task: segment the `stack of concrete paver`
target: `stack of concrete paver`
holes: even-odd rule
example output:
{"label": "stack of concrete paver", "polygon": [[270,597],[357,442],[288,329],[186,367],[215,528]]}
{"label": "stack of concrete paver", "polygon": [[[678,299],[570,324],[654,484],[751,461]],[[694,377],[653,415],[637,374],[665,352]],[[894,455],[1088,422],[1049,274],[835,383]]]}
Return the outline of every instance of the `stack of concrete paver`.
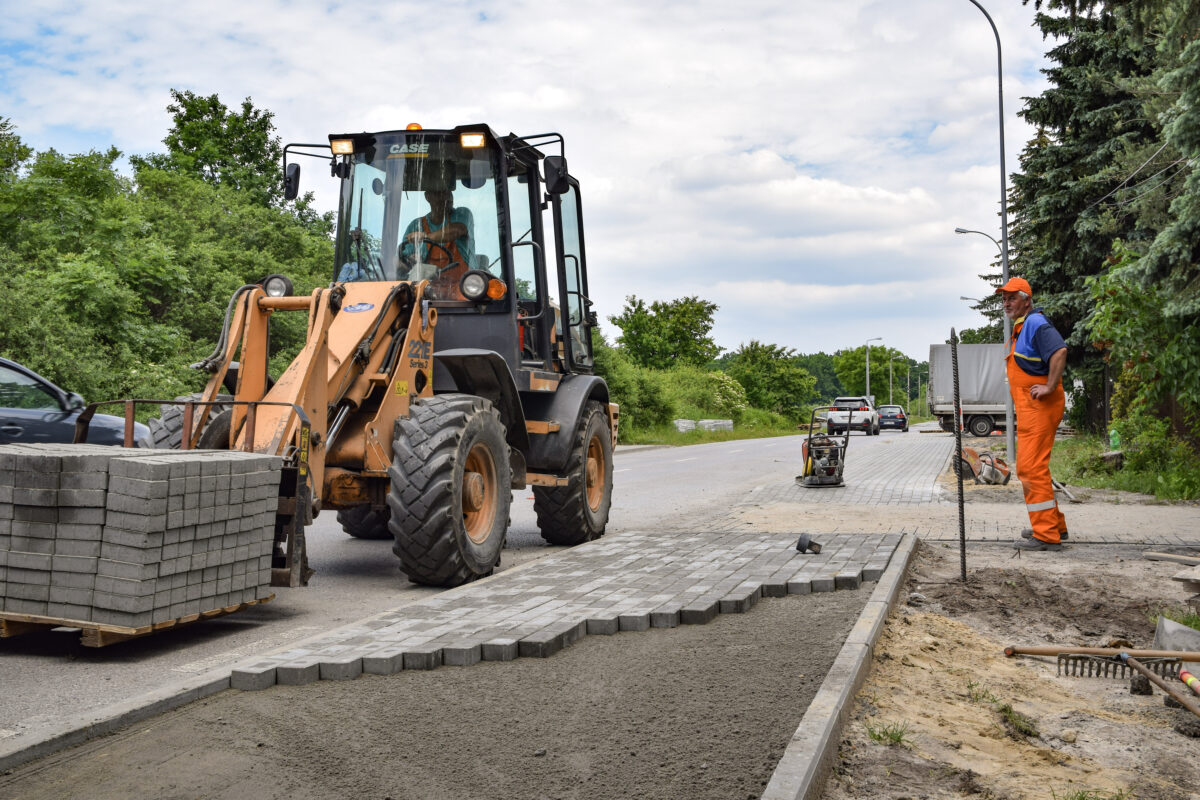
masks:
{"label": "stack of concrete paver", "polygon": [[134,628],[261,599],[269,593],[271,556],[281,461],[278,457],[231,451],[153,451],[89,445],[47,445],[0,445],[0,611]]}

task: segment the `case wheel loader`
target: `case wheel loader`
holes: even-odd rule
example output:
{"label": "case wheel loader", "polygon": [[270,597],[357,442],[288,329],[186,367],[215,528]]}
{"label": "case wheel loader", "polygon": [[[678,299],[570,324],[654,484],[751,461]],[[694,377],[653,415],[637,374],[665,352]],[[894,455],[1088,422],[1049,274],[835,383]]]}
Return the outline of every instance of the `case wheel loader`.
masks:
{"label": "case wheel loader", "polygon": [[[593,374],[591,330],[597,321],[589,298],[579,184],[567,171],[561,135],[498,136],[483,124],[444,130],[419,129],[329,136],[329,144],[290,144],[285,149],[285,196],[298,194],[301,155],[325,159],[341,186],[332,283],[306,297],[292,296],[290,281],[278,275],[239,289],[232,297],[215,351],[195,367],[209,373],[205,391],[164,407],[143,447],[235,448],[285,457],[274,565],[277,585],[303,585],[309,576],[304,550],[304,525],[324,509],[334,509],[346,534],[365,539],[391,538],[403,572],[414,582],[451,587],[492,573],[504,544],[513,490],[533,486],[538,526],[545,541],[569,546],[601,537],[609,515],[618,414],[603,379]],[[281,376],[267,375],[269,320],[276,313],[306,312],[309,332],[303,348]]]}

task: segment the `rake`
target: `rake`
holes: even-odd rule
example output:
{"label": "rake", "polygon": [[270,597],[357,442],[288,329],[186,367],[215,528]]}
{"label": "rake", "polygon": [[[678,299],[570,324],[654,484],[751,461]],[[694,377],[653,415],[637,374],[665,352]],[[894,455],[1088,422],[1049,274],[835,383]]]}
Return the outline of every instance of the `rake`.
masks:
{"label": "rake", "polygon": [[[1109,657],[1079,654],[1059,653],[1057,657],[1057,674],[1061,676],[1080,677],[1113,678],[1121,679],[1136,671],[1127,661],[1119,660],[1119,656]],[[1141,658],[1136,661],[1160,677],[1168,679],[1178,679],[1182,662],[1177,658]]]}

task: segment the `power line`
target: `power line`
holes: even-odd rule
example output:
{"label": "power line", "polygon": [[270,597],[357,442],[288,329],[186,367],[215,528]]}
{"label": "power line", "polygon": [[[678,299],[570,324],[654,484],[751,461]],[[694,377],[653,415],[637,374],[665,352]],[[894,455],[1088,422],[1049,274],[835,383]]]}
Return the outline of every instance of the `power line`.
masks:
{"label": "power line", "polygon": [[1164,141],[1160,148],[1130,174],[1116,187],[1108,193],[1091,204],[1084,209],[1085,211],[1100,203],[1125,187],[1127,183],[1156,158],[1167,146],[1169,142]]}

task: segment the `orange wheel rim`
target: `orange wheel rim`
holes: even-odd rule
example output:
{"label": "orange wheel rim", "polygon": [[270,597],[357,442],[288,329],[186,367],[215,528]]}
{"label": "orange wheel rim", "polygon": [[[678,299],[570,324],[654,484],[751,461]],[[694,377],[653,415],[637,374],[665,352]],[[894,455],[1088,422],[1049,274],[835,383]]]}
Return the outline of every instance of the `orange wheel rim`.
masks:
{"label": "orange wheel rim", "polygon": [[473,543],[482,544],[491,534],[498,504],[498,480],[495,463],[489,450],[484,444],[477,444],[469,451],[464,467],[463,481],[461,486],[463,521],[466,534]]}
{"label": "orange wheel rim", "polygon": [[605,456],[599,437],[592,437],[588,445],[585,473],[586,486],[585,490],[587,503],[591,511],[599,511],[606,490],[606,467]]}

